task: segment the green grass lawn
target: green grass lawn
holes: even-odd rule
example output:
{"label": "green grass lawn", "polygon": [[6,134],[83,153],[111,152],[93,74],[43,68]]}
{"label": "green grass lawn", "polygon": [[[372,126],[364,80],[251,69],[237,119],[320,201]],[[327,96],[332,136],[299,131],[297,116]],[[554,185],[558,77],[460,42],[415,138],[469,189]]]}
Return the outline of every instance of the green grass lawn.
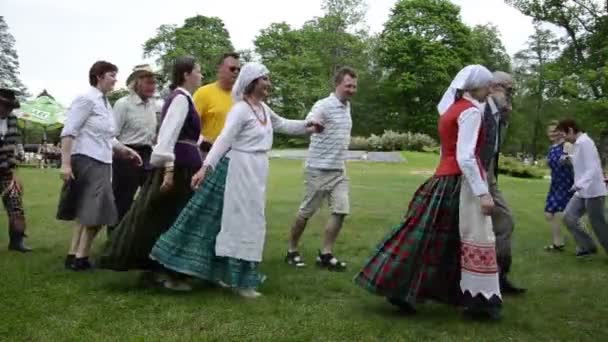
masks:
{"label": "green grass lawn", "polygon": [[[313,260],[320,243],[327,210],[320,212],[312,221],[303,239],[302,251],[310,266],[296,271],[283,263],[287,233],[303,191],[300,161],[272,160],[267,210],[268,230],[265,254],[261,269],[269,278],[260,290],[266,295],[258,300],[244,300],[225,290],[202,287],[191,293],[176,293],[142,286],[136,273],[116,273],[105,271],[75,273],[63,270],[63,260],[70,237],[70,227],[54,219],[60,183],[57,170],[38,171],[30,169],[20,171],[26,187],[25,201],[29,223],[30,245],[36,249],[35,253],[24,255],[6,252],[7,233],[0,235],[0,341],[172,340],[339,341],[557,341],[603,340],[608,329],[604,320],[608,315],[608,258],[603,254],[584,260],[575,259],[571,237],[568,242],[568,251],[562,254],[549,254],[542,249],[549,241],[549,228],[543,218],[544,199],[548,185],[547,180],[526,180],[501,177],[500,184],[514,211],[517,223],[515,232],[513,281],[530,289],[522,298],[505,298],[503,322],[488,324],[465,321],[455,308],[433,303],[421,305],[415,317],[401,315],[383,300],[353,285],[352,278],[377,243],[401,217],[415,189],[428,177],[422,171],[433,169],[437,155],[405,153],[408,164],[350,163],[352,215],[348,218],[335,253],[350,263],[347,273],[333,273],[316,269]],[[99,236],[97,247],[105,240],[105,232]],[[7,218],[3,212],[0,222],[4,227]]]}

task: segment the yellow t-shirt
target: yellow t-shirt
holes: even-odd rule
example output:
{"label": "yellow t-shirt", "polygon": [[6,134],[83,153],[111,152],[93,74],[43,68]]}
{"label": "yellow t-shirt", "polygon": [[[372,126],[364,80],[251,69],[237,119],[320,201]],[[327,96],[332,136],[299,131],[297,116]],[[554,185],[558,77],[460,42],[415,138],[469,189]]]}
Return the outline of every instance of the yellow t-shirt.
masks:
{"label": "yellow t-shirt", "polygon": [[215,141],[223,129],[227,115],[231,108],[233,103],[230,91],[222,89],[217,82],[213,82],[198,89],[194,94],[193,98],[195,106],[201,118],[201,134],[206,140]]}

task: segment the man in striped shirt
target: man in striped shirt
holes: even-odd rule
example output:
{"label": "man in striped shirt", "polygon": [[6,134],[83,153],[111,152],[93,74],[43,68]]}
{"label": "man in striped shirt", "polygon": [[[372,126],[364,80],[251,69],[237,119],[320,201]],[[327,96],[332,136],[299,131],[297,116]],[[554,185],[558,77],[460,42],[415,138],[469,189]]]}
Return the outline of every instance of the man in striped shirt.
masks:
{"label": "man in striped shirt", "polygon": [[326,98],[318,101],[311,110],[307,118],[316,120],[324,125],[324,132],[312,134],[305,169],[305,181],[306,193],[291,231],[286,262],[296,267],[304,267],[305,263],[298,251],[298,243],[308,221],[320,207],[323,201],[327,198],[331,212],[331,216],[327,224],[323,246],[317,258],[317,265],[334,270],[342,270],[346,269],[346,264],[333,256],[333,248],[338,235],[342,227],[345,216],[349,214],[349,186],[345,171],[345,162],[349,146],[352,123],[349,101],[356,92],[357,88],[357,76],[353,69],[345,67],[338,71],[334,78],[335,91]]}

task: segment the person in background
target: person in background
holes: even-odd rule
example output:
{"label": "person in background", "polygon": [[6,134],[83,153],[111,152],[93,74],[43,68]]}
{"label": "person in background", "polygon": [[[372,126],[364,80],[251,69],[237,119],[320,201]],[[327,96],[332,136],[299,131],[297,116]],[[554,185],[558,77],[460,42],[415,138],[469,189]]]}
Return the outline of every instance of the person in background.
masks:
{"label": "person in background", "polygon": [[564,140],[564,135],[556,129],[558,122],[554,120],[548,127],[547,132],[551,145],[547,157],[547,163],[551,171],[551,181],[549,191],[547,195],[545,209],[545,216],[551,227],[552,235],[552,244],[545,247],[546,251],[555,251],[560,252],[564,250],[565,244],[561,231],[562,222],[560,215],[565,209],[573,194],[572,189],[574,181],[574,171],[567,157],[572,150],[572,145]]}
{"label": "person in background", "polygon": [[558,123],[556,130],[563,134],[567,142],[574,144],[571,160],[574,171],[574,184],[572,188],[574,194],[565,208],[563,220],[576,241],[577,246],[576,257],[584,257],[597,253],[597,247],[591,236],[584,228],[581,221],[582,216],[587,213],[590,224],[601,246],[608,252],[608,225],[605,215],[605,199],[608,192],[604,180],[604,176],[598,151],[595,144],[591,138],[579,128],[578,124],[573,119],[564,119]]}
{"label": "person in background", "polygon": [[89,270],[92,266],[89,260],[91,246],[97,233],[102,226],[116,224],[118,219],[111,182],[113,153],[138,165],[142,163],[140,156],[132,149],[123,145],[115,139],[115,120],[107,95],[115,86],[118,69],[114,64],[104,61],[98,61],[91,66],[89,73],[89,89],[73,101],[67,112],[64,127],[61,134],[62,142],[62,156],[61,177],[64,183],[62,188],[57,215],[58,220],[74,221],[78,223],[73,231],[71,244],[65,262],[65,266],[75,271]]}
{"label": "person in background", "polygon": [[[136,192],[144,183],[151,171],[150,158],[154,144],[156,140],[157,128],[156,106],[153,101],[153,97],[156,91],[156,75],[148,64],[136,66],[126,81],[130,94],[116,101],[113,108],[116,124],[116,137],[120,142],[136,151],[141,157],[143,162],[141,166],[135,165],[131,162],[118,157],[113,158],[113,174],[112,183],[119,223],[125,216],[132,204]],[[108,225],[108,234],[116,227]]]}
{"label": "person in background", "polygon": [[20,103],[16,96],[16,91],[6,87],[0,87],[0,195],[8,217],[9,245],[9,250],[23,253],[33,251],[24,242],[26,227],[25,213],[23,203],[23,186],[21,181],[15,173],[17,165],[17,160],[19,156],[18,147],[21,135],[17,123],[17,118],[13,113],[14,109],[20,108]]}
{"label": "person in background", "polygon": [[204,157],[209,151],[213,143],[220,134],[224,126],[227,115],[233,104],[231,93],[234,84],[240,71],[239,54],[233,52],[223,54],[220,58],[217,65],[217,81],[204,86],[198,89],[193,96],[194,102],[201,119],[201,142],[200,147]]}

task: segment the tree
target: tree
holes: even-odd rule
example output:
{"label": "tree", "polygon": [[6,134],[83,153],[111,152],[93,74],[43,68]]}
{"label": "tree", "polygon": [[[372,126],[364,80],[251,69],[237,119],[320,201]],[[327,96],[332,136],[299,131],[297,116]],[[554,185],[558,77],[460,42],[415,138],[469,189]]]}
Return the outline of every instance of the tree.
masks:
{"label": "tree", "polygon": [[120,88],[113,91],[108,94],[107,98],[111,105],[114,106],[115,102],[119,100],[121,98],[129,95],[130,93],[128,89],[124,88]]}
{"label": "tree", "polygon": [[490,24],[484,25],[477,25],[473,28],[471,33],[472,37],[472,44],[474,56],[474,63],[484,65],[492,71],[498,70],[507,72],[511,72],[511,61],[502,42],[500,33],[497,26]]}
{"label": "tree", "polygon": [[398,126],[414,131],[437,136],[436,124],[438,115],[435,106],[456,73],[465,65],[471,63],[474,59],[470,30],[461,20],[459,7],[446,0],[400,0],[396,4],[380,38],[379,46],[380,62],[388,75],[387,88],[397,89],[397,95],[388,105],[393,113],[397,113],[396,117]]}
{"label": "tree", "polygon": [[161,75],[164,80],[169,79],[170,70],[172,61],[179,56],[188,55],[195,57],[200,64],[205,81],[210,81],[215,79],[216,75],[216,64],[218,59],[223,53],[230,52],[234,50],[228,31],[226,29],[222,20],[216,17],[209,17],[198,15],[186,19],[184,25],[179,27],[175,25],[161,25],[157,30],[156,36],[147,40],[143,45],[144,53],[144,57],[156,57],[156,63],[162,67]]}
{"label": "tree", "polygon": [[[549,30],[543,29],[539,23],[535,23],[535,33],[529,37],[527,49],[520,51],[515,55],[516,67],[516,71],[522,96],[534,99],[534,106],[532,125],[533,129],[532,133],[531,148],[532,158],[537,159],[539,139],[542,131],[543,123],[544,110],[543,106],[547,99],[547,83],[556,78],[555,73],[551,74],[547,67],[551,63],[556,59],[560,51],[557,37]],[[527,106],[521,110],[525,112],[530,108],[529,101],[525,101]]]}
{"label": "tree", "polygon": [[550,67],[560,74],[559,81],[548,85],[551,95],[567,101],[570,105],[570,116],[574,116],[580,121],[585,122],[585,128],[593,135],[600,137],[600,150],[604,163],[608,158],[608,125],[605,120],[608,115],[608,43],[606,39],[608,35],[608,6],[602,7],[598,0],[506,0],[507,3],[518,9],[523,13],[532,17],[535,21],[551,23],[563,29],[565,33],[564,41],[566,46],[561,55]]}
{"label": "tree", "polygon": [[20,91],[23,95],[27,95],[27,90],[26,88],[19,78],[19,66],[18,55],[14,47],[15,39],[9,31],[9,28],[5,21],[3,16],[0,16],[0,86],[6,87]]}

